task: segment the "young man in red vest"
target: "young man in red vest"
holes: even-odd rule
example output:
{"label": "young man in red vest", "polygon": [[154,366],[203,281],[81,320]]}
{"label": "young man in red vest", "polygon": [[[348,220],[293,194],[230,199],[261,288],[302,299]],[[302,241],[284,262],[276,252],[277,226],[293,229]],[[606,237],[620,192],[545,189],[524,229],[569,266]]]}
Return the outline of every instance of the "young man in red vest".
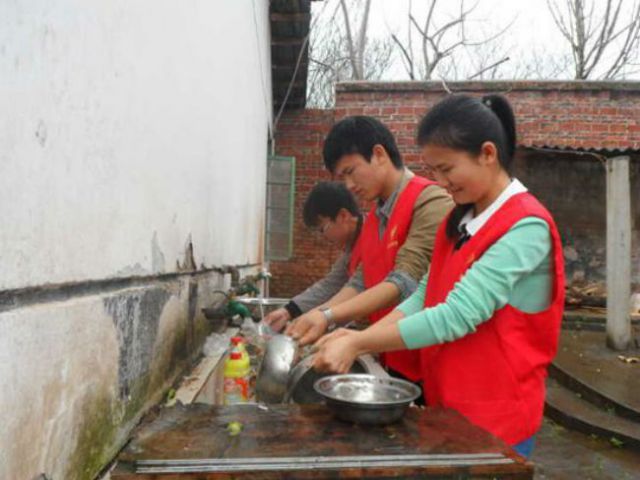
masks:
{"label": "young man in red vest", "polygon": [[317,231],[324,240],[342,249],[343,253],[334,263],[327,275],[296,296],[285,306],[270,313],[263,321],[275,331],[281,331],[288,322],[315,308],[320,308],[345,286],[360,264],[361,252],[359,240],[364,218],[353,194],[340,182],[321,181],[316,184],[307,197],[303,209],[303,218],[306,226]]}
{"label": "young man in red vest", "polygon": [[[356,116],[343,119],[334,126],[325,140],[323,155],[326,168],[360,198],[374,203],[367,217],[361,236],[362,258],[361,265],[347,285],[321,309],[315,309],[300,317],[287,329],[287,333],[299,340],[301,345],[312,343],[328,331],[355,319],[368,317],[372,323],[383,317],[394,306],[414,292],[421,278],[428,272],[437,227],[454,204],[446,191],[428,179],[417,176],[404,167],[395,139],[387,127],[372,117]],[[381,359],[389,370],[413,381],[419,379],[419,360],[416,352],[405,350],[386,354]]]}

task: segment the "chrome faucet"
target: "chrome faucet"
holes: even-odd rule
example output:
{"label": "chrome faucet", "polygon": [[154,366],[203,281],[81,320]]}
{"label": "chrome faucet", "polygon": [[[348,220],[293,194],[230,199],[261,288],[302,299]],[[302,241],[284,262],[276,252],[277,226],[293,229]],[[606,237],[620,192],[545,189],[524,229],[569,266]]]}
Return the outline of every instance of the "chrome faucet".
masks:
{"label": "chrome faucet", "polygon": [[262,281],[262,288],[261,290],[263,298],[269,298],[269,284],[271,277],[272,279],[272,274],[268,271],[268,267],[264,266],[263,267],[260,272],[260,277]]}

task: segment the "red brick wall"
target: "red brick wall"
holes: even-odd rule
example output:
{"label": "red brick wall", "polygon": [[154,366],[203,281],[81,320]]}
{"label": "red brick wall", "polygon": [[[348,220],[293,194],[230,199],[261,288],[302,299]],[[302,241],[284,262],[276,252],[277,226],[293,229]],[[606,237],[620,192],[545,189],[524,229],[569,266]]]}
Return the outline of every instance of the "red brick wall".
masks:
{"label": "red brick wall", "polygon": [[[449,88],[455,92],[481,96],[490,93],[502,93],[509,99],[514,108],[518,123],[519,144],[523,146],[549,146],[571,148],[606,149],[640,149],[640,82],[624,83],[594,82],[459,82],[450,84]],[[387,123],[397,135],[399,143],[404,148],[413,146],[416,123],[427,109],[446,95],[440,83],[401,82],[397,83],[354,83],[338,85],[336,103],[336,120],[346,115],[362,114],[375,116]]]}
{"label": "red brick wall", "polygon": [[[423,173],[415,141],[415,127],[428,108],[446,95],[440,83],[401,82],[397,83],[355,83],[338,85],[335,110],[286,111],[282,117],[276,133],[276,150],[278,154],[295,156],[297,160],[296,202],[293,258],[287,262],[274,262],[271,267],[274,274],[272,291],[275,295],[290,296],[300,291],[324,275],[338,252],[330,249],[304,227],[301,217],[302,204],[311,187],[320,179],[329,178],[323,167],[321,153],[323,140],[334,121],[350,115],[371,115],[385,123],[395,135],[406,165],[417,173]],[[640,149],[640,83],[508,82],[463,82],[448,84],[452,91],[481,95],[497,92],[503,92],[514,106],[518,124],[519,144],[524,147],[547,147],[582,149]],[[516,174],[565,222],[560,229],[566,231],[568,246],[574,249],[569,257],[574,258],[577,250],[579,261],[569,261],[568,275],[585,276],[589,280],[599,281],[604,279],[604,169],[599,173],[603,178],[594,180],[592,176],[599,170],[575,163],[572,168],[572,156],[554,155],[554,161],[540,161],[539,155],[519,155]],[[640,204],[640,180],[636,174],[631,188],[635,193],[632,201]],[[575,180],[562,191],[558,191],[562,183],[558,178],[569,171]],[[585,218],[584,207],[593,212],[588,221],[572,224],[571,218]],[[635,225],[640,226],[640,209],[636,208],[634,212]],[[640,267],[634,264],[634,276],[640,281]],[[585,196],[583,185],[597,185]],[[545,182],[545,176],[551,176],[556,182]],[[546,188],[547,183],[555,185],[554,189]],[[635,238],[640,237],[636,229]]]}
{"label": "red brick wall", "polygon": [[290,297],[301,291],[326,273],[339,253],[337,249],[328,248],[327,244],[322,241],[319,235],[314,234],[305,227],[302,218],[302,207],[307,195],[315,183],[322,179],[330,179],[329,175],[322,167],[322,145],[325,137],[333,123],[334,115],[332,110],[297,110],[285,112],[280,119],[277,132],[276,151],[278,155],[292,156],[296,157],[296,182],[294,239],[293,258],[286,262],[271,262],[270,268],[273,278],[270,288],[271,295]]}

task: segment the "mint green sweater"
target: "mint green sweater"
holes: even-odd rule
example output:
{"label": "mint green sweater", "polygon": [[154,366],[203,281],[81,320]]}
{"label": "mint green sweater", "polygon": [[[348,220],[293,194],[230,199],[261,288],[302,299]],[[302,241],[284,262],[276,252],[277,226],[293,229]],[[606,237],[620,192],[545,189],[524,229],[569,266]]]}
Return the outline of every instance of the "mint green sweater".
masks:
{"label": "mint green sweater", "polygon": [[410,350],[455,340],[475,331],[477,326],[491,318],[494,312],[508,304],[527,313],[536,313],[549,307],[552,286],[551,261],[552,242],[547,222],[535,217],[527,217],[518,222],[470,267],[448,295],[445,302],[424,310],[424,302],[427,285],[427,274],[413,294],[397,307],[405,316],[398,324],[402,339]]}

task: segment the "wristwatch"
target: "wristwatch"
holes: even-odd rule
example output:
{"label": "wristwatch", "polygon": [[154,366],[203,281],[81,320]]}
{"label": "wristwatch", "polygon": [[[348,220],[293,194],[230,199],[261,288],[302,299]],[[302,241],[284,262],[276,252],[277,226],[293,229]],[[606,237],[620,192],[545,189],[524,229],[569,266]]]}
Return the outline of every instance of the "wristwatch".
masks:
{"label": "wristwatch", "polygon": [[328,307],[324,307],[319,309],[320,311],[323,315],[327,322],[327,330],[330,331],[334,330],[337,326],[332,310]]}

